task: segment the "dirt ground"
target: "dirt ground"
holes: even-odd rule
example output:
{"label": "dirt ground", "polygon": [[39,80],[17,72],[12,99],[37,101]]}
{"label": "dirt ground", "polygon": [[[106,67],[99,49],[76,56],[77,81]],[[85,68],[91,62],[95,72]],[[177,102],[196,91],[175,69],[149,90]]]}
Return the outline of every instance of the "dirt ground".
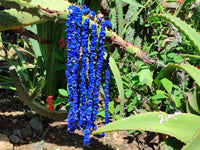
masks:
{"label": "dirt ground", "polygon": [[[14,150],[75,150],[73,149],[82,150],[116,150],[149,150],[160,149],[159,144],[160,142],[158,134],[154,133],[142,133],[138,131],[132,134],[127,131],[123,131],[106,133],[105,137],[99,139],[91,135],[91,145],[83,148],[83,135],[81,131],[77,131],[71,135],[67,130],[67,122],[57,122],[40,116],[33,112],[24,104],[18,99],[16,93],[12,91],[8,90],[0,90],[0,133],[7,135],[10,141],[10,143],[14,145]],[[37,129],[33,129],[30,124],[31,120],[37,120]]]}

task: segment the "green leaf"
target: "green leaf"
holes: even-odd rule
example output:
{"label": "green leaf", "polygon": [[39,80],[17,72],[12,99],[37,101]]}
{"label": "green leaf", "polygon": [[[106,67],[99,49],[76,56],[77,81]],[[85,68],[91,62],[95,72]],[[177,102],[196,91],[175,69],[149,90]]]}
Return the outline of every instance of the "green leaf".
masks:
{"label": "green leaf", "polygon": [[200,70],[193,66],[189,64],[181,63],[183,64],[169,64],[166,68],[161,71],[157,77],[154,82],[156,83],[159,88],[160,86],[160,79],[164,77],[170,78],[171,77],[171,73],[170,75],[172,69],[177,68],[183,70],[191,76],[196,82],[199,87],[200,87],[200,80],[199,76],[200,74]]}
{"label": "green leaf", "polygon": [[189,143],[185,146],[184,146],[182,150],[199,150],[200,148],[200,141],[199,143],[200,139],[200,131],[199,133],[200,130],[198,129],[192,138],[190,142],[189,140]]}
{"label": "green leaf", "polygon": [[126,111],[131,112],[133,109],[133,103],[131,103],[127,106],[128,108],[128,110]]}
{"label": "green leaf", "polygon": [[160,90],[156,90],[156,94],[162,94],[166,95],[166,93],[164,91]]}
{"label": "green leaf", "polygon": [[60,71],[65,69],[66,65],[67,64],[59,64],[57,65],[56,66],[56,71]]}
{"label": "green leaf", "polygon": [[120,110],[120,105],[118,104],[115,109],[115,116]]}
{"label": "green leaf", "polygon": [[56,99],[54,102],[53,100],[53,105],[56,106],[60,104],[64,103],[68,100],[65,98],[60,98]]}
{"label": "green leaf", "polygon": [[165,94],[157,94],[153,96],[152,99],[159,100],[160,100],[168,98]]}
{"label": "green leaf", "polygon": [[195,88],[188,92],[187,94],[188,98],[188,102],[186,104],[187,112],[189,112],[195,114],[200,114],[200,95],[198,93],[197,87],[195,87]]}
{"label": "green leaf", "polygon": [[186,143],[191,140],[195,132],[199,129],[200,125],[200,117],[196,115],[191,114],[179,113],[171,114],[167,114],[163,112],[151,112],[147,113],[144,113],[132,116],[131,117],[116,121],[107,125],[97,129],[98,130],[94,132],[91,134],[96,134],[115,131],[126,130],[143,130],[147,131],[158,132],[170,135],[171,136],[175,137],[185,143]]}
{"label": "green leaf", "polygon": [[58,89],[59,94],[65,97],[68,97],[67,91],[64,89]]}
{"label": "green leaf", "polygon": [[12,86],[8,86],[0,85],[0,89],[7,89],[16,91],[16,88]]}
{"label": "green leaf", "polygon": [[47,20],[39,18],[40,17],[34,16],[32,14],[16,10],[11,8],[12,9],[6,10],[1,10],[0,13],[0,31],[9,30],[19,28],[21,27],[30,25],[35,24],[42,23],[46,21],[47,21]]}
{"label": "green leaf", "polygon": [[100,116],[104,118],[105,116],[105,111],[102,109],[101,111],[100,109],[97,115],[98,116]]}
{"label": "green leaf", "polygon": [[114,114],[114,101],[110,101],[112,102],[109,102],[109,111],[113,116]]}
{"label": "green leaf", "polygon": [[172,91],[173,85],[173,83],[169,80],[166,78],[165,78],[161,80],[161,82],[163,86],[167,91],[170,96]]}
{"label": "green leaf", "polygon": [[157,18],[161,18],[166,20],[170,22],[171,23],[181,31],[193,44],[197,50],[198,51],[200,52],[200,44],[199,40],[200,38],[200,34],[196,32],[192,27],[185,22],[181,20],[173,15],[169,14],[162,14],[158,15],[150,16],[147,20],[151,21],[153,19]]}
{"label": "green leaf", "polygon": [[[35,56],[38,58],[40,56],[42,56],[41,49],[38,42],[35,40],[31,38],[28,40],[30,40],[32,47],[34,51]],[[32,26],[27,26],[26,28],[31,31],[35,33],[35,34],[39,34],[37,32],[37,26],[35,25],[30,25]]]}
{"label": "green leaf", "polygon": [[125,102],[124,91],[123,84],[119,70],[116,63],[114,59],[110,56],[109,63],[110,67],[115,79],[119,93],[120,99],[120,115],[121,117],[124,111],[124,100]]}
{"label": "green leaf", "polygon": [[174,100],[175,106],[179,109],[181,109],[181,99],[179,97],[175,96],[173,97],[172,98],[173,102]]}
{"label": "green leaf", "polygon": [[149,70],[151,69],[146,68],[148,69],[143,69],[137,73],[139,77],[140,82],[144,82],[142,81],[147,80],[146,85],[149,86],[150,90],[152,85],[153,79],[153,72]]}
{"label": "green leaf", "polygon": [[122,0],[122,1],[131,5],[134,5],[136,7],[142,7],[144,6],[139,3],[135,1],[131,0]]}
{"label": "green leaf", "polygon": [[200,87],[200,80],[199,76],[200,74],[200,70],[193,66],[194,65],[186,64],[183,63],[179,65],[178,64],[173,66],[176,66],[174,67],[184,70],[186,72],[195,80],[199,87]]}
{"label": "green leaf", "polygon": [[130,98],[133,92],[131,89],[128,89],[125,93],[126,97],[129,98]]}
{"label": "green leaf", "polygon": [[54,52],[53,51],[52,56],[59,60],[64,61],[64,58],[58,53]]}
{"label": "green leaf", "polygon": [[135,105],[137,104],[138,100],[137,96],[136,96],[132,99],[131,100],[132,104]]}

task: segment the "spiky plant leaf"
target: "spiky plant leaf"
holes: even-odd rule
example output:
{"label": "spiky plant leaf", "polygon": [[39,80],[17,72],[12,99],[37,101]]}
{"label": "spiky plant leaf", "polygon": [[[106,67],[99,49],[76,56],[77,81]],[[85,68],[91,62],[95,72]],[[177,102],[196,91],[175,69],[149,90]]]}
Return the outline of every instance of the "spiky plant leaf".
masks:
{"label": "spiky plant leaf", "polygon": [[35,88],[34,89],[31,95],[31,100],[35,100],[39,95],[40,97],[41,92],[42,94],[42,89],[44,88],[45,84],[45,78],[44,77],[40,77],[38,80],[38,81]]}
{"label": "spiky plant leaf", "polygon": [[192,138],[188,143],[187,145],[182,148],[182,150],[199,150],[200,148],[200,141],[199,143],[200,139],[200,131],[199,133],[200,129],[198,129],[195,133]]}
{"label": "spiky plant leaf", "polygon": [[199,76],[200,74],[200,70],[193,66],[193,65],[183,63],[181,64],[169,64],[166,68],[162,70],[154,81],[157,85],[158,86],[160,86],[161,85],[160,80],[161,78],[165,77],[170,78],[171,76],[170,74],[172,69],[178,68],[179,69],[183,70],[191,76],[196,82],[199,87],[200,87],[200,80]]}
{"label": "spiky plant leaf", "polygon": [[200,35],[199,33],[194,30],[196,29],[190,28],[192,27],[185,22],[174,16],[170,14],[160,14],[162,15],[157,15],[151,16],[146,20],[150,20],[149,21],[156,19],[157,18],[164,19],[170,22],[171,23],[181,31],[193,44],[197,50],[199,53],[200,51],[200,45],[199,38],[200,40]]}
{"label": "spiky plant leaf", "polygon": [[116,121],[105,126],[99,128],[94,132],[91,134],[96,134],[115,131],[126,130],[143,130],[147,131],[158,132],[170,135],[171,136],[175,137],[185,143],[186,143],[191,140],[195,132],[199,129],[200,125],[200,117],[196,115],[191,114],[179,113],[171,114],[167,114],[163,112],[150,112],[148,113],[144,113],[132,116],[131,117]]}

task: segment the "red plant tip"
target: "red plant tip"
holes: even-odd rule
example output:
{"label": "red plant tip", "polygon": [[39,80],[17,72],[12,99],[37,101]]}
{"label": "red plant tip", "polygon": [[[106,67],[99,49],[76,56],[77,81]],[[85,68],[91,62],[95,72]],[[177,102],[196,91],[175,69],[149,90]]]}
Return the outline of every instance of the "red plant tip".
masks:
{"label": "red plant tip", "polygon": [[183,2],[183,0],[174,0],[175,2],[179,2],[181,5]]}
{"label": "red plant tip", "polygon": [[63,43],[61,43],[60,46],[63,47],[66,45]]}
{"label": "red plant tip", "polygon": [[48,105],[48,109],[51,111],[53,108],[53,103],[52,105],[53,101],[52,100],[53,96],[48,96],[48,99],[47,97],[46,101]]}
{"label": "red plant tip", "polygon": [[48,99],[47,97],[46,101],[48,104],[52,104],[52,100],[53,96],[48,96]]}
{"label": "red plant tip", "polygon": [[61,47],[64,47],[66,45],[62,42],[64,42],[64,38],[61,38],[58,43],[59,43]]}
{"label": "red plant tip", "polygon": [[52,99],[54,97],[52,96],[48,96],[48,99]]}
{"label": "red plant tip", "polygon": [[53,101],[52,100],[53,96],[48,96],[48,98],[46,100],[47,104],[49,105],[48,108],[50,111],[53,109]]}
{"label": "red plant tip", "polygon": [[64,40],[64,38],[61,38],[59,41],[59,43],[62,43]]}
{"label": "red plant tip", "polygon": [[198,68],[196,69],[200,69],[200,65],[196,66]]}
{"label": "red plant tip", "polygon": [[53,109],[53,105],[51,103],[48,107],[49,110],[51,111]]}

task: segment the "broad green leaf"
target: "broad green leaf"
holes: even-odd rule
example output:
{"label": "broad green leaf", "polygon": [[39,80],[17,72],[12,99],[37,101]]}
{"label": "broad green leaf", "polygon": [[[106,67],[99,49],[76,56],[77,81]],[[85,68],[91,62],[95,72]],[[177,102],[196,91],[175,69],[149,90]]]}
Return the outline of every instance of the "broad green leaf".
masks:
{"label": "broad green leaf", "polygon": [[186,72],[195,80],[199,87],[200,87],[200,70],[193,66],[194,65],[186,64],[183,63],[179,65],[177,64],[176,63],[176,68],[178,68],[184,70]]}
{"label": "broad green leaf", "polygon": [[100,109],[97,115],[97,116],[101,116],[101,117],[105,118],[105,110],[102,109],[101,111]]}
{"label": "broad green leaf", "polygon": [[18,28],[34,24],[42,23],[46,21],[47,21],[47,20],[39,18],[39,17],[31,15],[31,14],[24,12],[19,11],[15,9],[11,9],[7,10],[4,10],[0,11],[0,31],[9,30]]}
{"label": "broad green leaf", "polygon": [[182,150],[199,150],[200,148],[200,141],[199,143],[200,139],[200,134],[199,130],[200,132],[199,128],[195,133],[191,140],[192,141],[188,141],[190,142],[185,146],[184,146]]}
{"label": "broad green leaf", "polygon": [[156,132],[167,134],[176,138],[180,140],[185,143],[189,142],[192,138],[195,132],[199,129],[200,125],[200,117],[196,115],[191,114],[179,113],[171,114],[167,114],[163,112],[150,112],[148,113],[144,113],[132,116],[131,117],[116,121],[105,126],[98,128],[97,131],[96,131],[91,134],[96,134],[115,131],[126,130],[142,130]]}
{"label": "broad green leaf", "polygon": [[120,105],[118,104],[115,109],[115,116],[120,110]]}
{"label": "broad green leaf", "polygon": [[181,99],[179,97],[175,96],[173,97],[172,98],[173,102],[174,100],[175,106],[179,109],[181,109]]}
{"label": "broad green leaf", "polygon": [[164,91],[160,90],[156,90],[156,94],[162,94],[166,95],[166,93]]}
{"label": "broad green leaf", "polygon": [[200,95],[198,93],[197,87],[195,87],[195,88],[188,92],[187,97],[188,95],[188,103],[186,104],[187,108],[187,112],[190,112],[194,114],[200,114]]}
{"label": "broad green leaf", "polygon": [[67,91],[64,89],[58,89],[59,94],[65,97],[68,97]]}
{"label": "broad green leaf", "polygon": [[109,63],[110,67],[115,79],[119,93],[120,99],[120,113],[121,117],[124,111],[124,99],[125,101],[124,92],[123,84],[119,70],[116,63],[114,59],[110,56]]}
{"label": "broad green leaf", "polygon": [[147,80],[146,85],[148,85],[151,90],[151,88],[153,80],[153,72],[149,70],[151,69],[146,68],[148,69],[143,69],[137,73],[139,77],[140,82],[145,81],[143,80]]}
{"label": "broad green leaf", "polygon": [[126,97],[129,98],[130,98],[133,92],[131,89],[128,89],[125,93]]}
{"label": "broad green leaf", "polygon": [[166,78],[165,78],[161,80],[161,82],[163,86],[167,91],[170,96],[172,91],[173,85],[173,83],[169,80]]}
{"label": "broad green leaf", "polygon": [[200,80],[199,76],[200,74],[200,70],[193,66],[193,65],[183,63],[181,64],[169,64],[166,68],[161,71],[157,77],[154,82],[159,86],[160,86],[161,82],[160,84],[160,80],[164,77],[170,78],[171,76],[170,74],[172,69],[177,68],[183,70],[191,76],[196,82],[199,87],[200,87]]}
{"label": "broad green leaf", "polygon": [[128,107],[127,111],[130,112],[133,110],[133,103],[131,103],[126,107]]}
{"label": "broad green leaf", "polygon": [[109,111],[113,116],[114,114],[114,101],[110,101],[112,102],[109,102]]}
{"label": "broad green leaf", "polygon": [[65,98],[60,98],[56,99],[54,102],[53,100],[53,105],[56,106],[60,104],[64,103],[68,100]]}
{"label": "broad green leaf", "polygon": [[199,38],[200,40],[200,35],[199,33],[194,30],[196,29],[190,28],[192,27],[185,22],[181,20],[173,15],[169,14],[161,14],[159,15],[150,16],[147,20],[151,21],[152,20],[156,19],[157,18],[161,18],[166,20],[170,22],[171,23],[181,31],[193,44],[197,50],[198,51],[200,52],[200,45]]}
{"label": "broad green leaf", "polygon": [[164,94],[157,94],[153,96],[152,99],[159,100],[169,98]]}

